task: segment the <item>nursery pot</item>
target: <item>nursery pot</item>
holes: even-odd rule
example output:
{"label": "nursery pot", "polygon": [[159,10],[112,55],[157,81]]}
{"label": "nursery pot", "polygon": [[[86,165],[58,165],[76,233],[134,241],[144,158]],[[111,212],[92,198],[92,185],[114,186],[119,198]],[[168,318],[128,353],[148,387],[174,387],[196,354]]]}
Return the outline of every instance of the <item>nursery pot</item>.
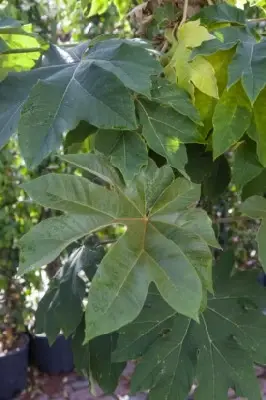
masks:
{"label": "nursery pot", "polygon": [[47,338],[45,335],[37,335],[33,337],[32,342],[32,353],[33,361],[40,371],[53,375],[53,374],[66,373],[72,372],[74,368],[73,357],[71,346],[71,340],[66,338],[60,334],[57,338],[55,342],[50,346]]}
{"label": "nursery pot", "polygon": [[28,357],[29,355],[29,339],[28,335],[24,334],[21,337],[21,343],[18,348],[10,351],[4,355],[0,357],[0,400],[10,400],[16,396],[25,389],[27,382]]}

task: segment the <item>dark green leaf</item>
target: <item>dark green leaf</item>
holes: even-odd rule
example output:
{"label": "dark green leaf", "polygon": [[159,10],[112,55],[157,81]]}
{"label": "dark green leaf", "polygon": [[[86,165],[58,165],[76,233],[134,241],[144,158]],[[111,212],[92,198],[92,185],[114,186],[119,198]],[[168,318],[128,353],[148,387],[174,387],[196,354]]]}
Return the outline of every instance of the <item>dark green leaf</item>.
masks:
{"label": "dark green leaf", "polygon": [[251,181],[256,177],[263,171],[263,167],[259,162],[256,153],[256,147],[254,142],[250,140],[246,140],[238,146],[235,152],[234,157],[232,172],[232,181],[236,186],[238,190],[242,189],[247,183]]}
{"label": "dark green leaf", "polygon": [[85,282],[77,275],[82,268],[82,265],[79,261],[80,253],[83,249],[77,249],[71,256],[59,272],[57,276],[54,278],[50,287],[40,302],[36,314],[36,333],[46,333],[47,336],[50,343],[53,343],[60,332],[62,330],[65,336],[67,337],[71,335],[79,324],[83,314],[83,309],[82,302],[85,295]]}
{"label": "dark green leaf", "polygon": [[260,196],[253,196],[248,198],[241,204],[240,209],[244,214],[252,218],[257,219],[262,219],[261,225],[258,231],[257,238],[258,245],[259,259],[265,272],[266,270],[266,249],[265,245],[266,229],[266,199]]}
{"label": "dark green leaf", "polygon": [[142,356],[132,380],[132,392],[149,389],[149,400],[159,400],[163,398],[173,400],[186,398],[193,382],[197,379],[199,386],[194,397],[200,400],[213,399],[222,400],[227,397],[227,392],[230,387],[235,388],[237,395],[259,400],[260,393],[253,367],[253,361],[265,363],[265,353],[261,349],[266,347],[265,335],[261,333],[266,331],[266,320],[260,308],[266,299],[264,289],[257,284],[257,272],[238,272],[230,277],[234,263],[232,253],[225,253],[214,269],[215,296],[209,296],[207,309],[202,313],[200,324],[177,314],[162,300],[157,291],[152,288],[142,311],[138,318],[130,324],[120,330],[118,345],[113,358],[117,361],[138,358]]}
{"label": "dark green leaf", "polygon": [[213,160],[211,151],[206,151],[206,146],[197,144],[186,145],[187,149],[188,161],[185,168],[188,175],[193,182],[198,184],[202,184],[211,174],[214,161]]}
{"label": "dark green leaf", "polygon": [[209,175],[205,180],[203,184],[203,193],[211,199],[217,199],[226,189],[231,179],[231,171],[227,159],[223,156],[218,157],[213,163],[212,168]]}
{"label": "dark green leaf", "polygon": [[80,147],[82,143],[86,140],[87,137],[97,132],[97,128],[85,121],[80,121],[76,128],[68,132],[64,141],[64,147],[66,152],[75,152],[76,149]]}
{"label": "dark green leaf", "polygon": [[105,393],[113,393],[118,385],[118,380],[125,366],[125,362],[112,363],[111,358],[112,351],[115,349],[118,335],[116,333],[107,335],[100,336],[92,340],[84,346],[85,332],[85,321],[83,320],[78,327],[72,339],[72,345],[75,367],[80,374],[86,373],[90,381],[92,389],[94,384],[97,383]]}
{"label": "dark green leaf", "polygon": [[196,109],[193,105],[191,99],[189,95],[186,91],[174,84],[169,83],[162,79],[160,80],[156,80],[153,87],[152,92],[152,99],[153,101],[170,107],[177,111],[180,114],[186,116],[196,123],[200,124],[200,117]]}
{"label": "dark green leaf", "polygon": [[266,190],[266,169],[264,168],[259,175],[249,182],[243,187],[242,194],[242,199],[244,200],[251,196],[255,195],[255,194],[259,195],[263,195]]}
{"label": "dark green leaf", "polygon": [[58,272],[51,282],[48,290],[40,301],[36,314],[36,333],[46,333],[50,343],[54,342],[58,334],[62,331],[66,337],[69,337],[77,328],[81,321],[84,311],[82,302],[85,296],[86,285],[84,280],[79,275],[80,271],[84,271],[91,279],[96,271],[98,265],[101,261],[105,253],[103,247],[100,246],[96,247],[92,245],[87,241],[82,247],[75,250]]}
{"label": "dark green leaf", "polygon": [[192,19],[196,19],[200,18],[201,23],[208,26],[209,24],[218,23],[230,23],[242,25],[246,25],[246,20],[244,11],[238,8],[227,3],[218,4],[212,5],[208,7],[204,7],[199,13],[195,15]]}
{"label": "dark green leaf", "polygon": [[224,91],[215,108],[213,116],[213,148],[214,158],[218,157],[224,153],[233,145],[238,142],[247,130],[251,121],[251,111],[249,107],[248,99],[245,99],[245,94],[240,83]]}
{"label": "dark green leaf", "polygon": [[119,169],[126,181],[130,181],[139,173],[140,169],[148,163],[148,153],[146,144],[137,132],[123,131],[109,131],[101,130],[96,134],[95,141],[95,149],[110,158],[111,164]]}
{"label": "dark green leaf", "polygon": [[169,164],[179,170],[184,175],[186,175],[184,167],[187,161],[186,149],[183,143],[191,143],[200,141],[200,136],[194,123],[190,119],[174,110],[170,108],[160,106],[150,102],[142,100],[138,100],[138,110],[142,127],[142,133],[147,142],[149,147],[156,152],[165,157]]}

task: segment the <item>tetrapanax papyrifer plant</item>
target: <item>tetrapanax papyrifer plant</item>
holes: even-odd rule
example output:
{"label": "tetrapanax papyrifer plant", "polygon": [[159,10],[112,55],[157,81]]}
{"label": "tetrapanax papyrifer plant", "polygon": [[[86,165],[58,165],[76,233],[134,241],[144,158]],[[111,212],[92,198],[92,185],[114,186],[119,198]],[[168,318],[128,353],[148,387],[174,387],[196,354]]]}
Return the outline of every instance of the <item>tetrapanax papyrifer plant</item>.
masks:
{"label": "tetrapanax papyrifer plant", "polygon": [[[262,220],[257,236],[260,265],[266,270],[266,200],[263,196],[265,189],[266,147],[266,43],[258,7],[241,9],[229,4],[210,1],[148,1],[135,7],[130,2],[84,1],[80,3],[89,17],[103,13],[115,5],[123,16],[129,8],[135,38],[102,37],[67,48],[45,44],[29,33],[37,42],[34,47],[22,48],[5,36],[6,31],[19,36],[26,30],[12,21],[3,21],[0,30],[3,70],[0,88],[0,143],[4,142],[16,132],[21,152],[28,167],[33,169],[52,152],[58,151],[60,161],[72,166],[73,174],[46,174],[22,186],[29,196],[44,207],[58,210],[62,214],[39,223],[21,239],[20,275],[49,263],[74,242],[86,239],[55,277],[37,312],[37,325],[53,341],[60,331],[73,338],[73,350],[78,369],[89,371],[90,380],[97,380],[106,392],[112,392],[126,360],[138,358],[139,362],[132,380],[131,391],[149,390],[149,400],[168,400],[185,399],[193,383],[198,383],[195,398],[199,400],[225,399],[230,386],[239,395],[256,400],[261,398],[253,369],[253,362],[266,364],[266,320],[262,312],[266,298],[264,289],[257,284],[257,271],[236,271],[233,255],[227,251],[222,256],[213,225],[213,204],[229,187],[241,193],[237,218]],[[29,57],[22,71],[15,71],[13,53]],[[111,231],[115,232],[104,252],[103,237]],[[34,65],[36,52],[41,55]],[[258,18],[249,19],[253,12]]]}

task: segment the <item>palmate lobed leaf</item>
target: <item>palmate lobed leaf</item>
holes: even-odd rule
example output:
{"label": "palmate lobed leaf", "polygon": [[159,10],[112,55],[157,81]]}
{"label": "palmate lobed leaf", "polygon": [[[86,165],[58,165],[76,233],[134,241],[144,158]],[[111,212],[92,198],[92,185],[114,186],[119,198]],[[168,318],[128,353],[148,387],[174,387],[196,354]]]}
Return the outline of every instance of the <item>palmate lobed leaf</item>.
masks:
{"label": "palmate lobed leaf", "polygon": [[70,51],[52,49],[40,67],[23,74],[13,74],[0,85],[1,100],[0,104],[3,108],[0,124],[1,128],[0,135],[3,144],[18,127],[19,142],[22,154],[29,166],[33,167],[40,163],[52,150],[56,150],[60,146],[63,133],[76,127],[81,119],[99,128],[106,129],[124,129],[131,130],[137,128],[134,103],[131,91],[150,97],[151,83],[151,76],[155,75],[161,71],[160,65],[144,46],[133,40],[110,39],[105,41],[99,42],[85,54],[88,44],[78,46]]}
{"label": "palmate lobed leaf", "polygon": [[207,309],[201,315],[200,324],[178,314],[165,303],[153,286],[150,291],[145,305],[139,317],[130,324],[120,330],[118,344],[113,356],[113,362],[139,358],[140,360],[132,380],[131,389],[132,393],[141,390],[149,390],[149,400],[167,399],[168,400],[185,399],[195,379],[199,385],[194,396],[198,400],[214,399],[221,400],[226,399],[229,387],[235,389],[237,395],[258,400],[260,399],[260,393],[252,362],[265,363],[265,354],[266,342],[264,333],[266,329],[266,318],[263,314],[261,308],[266,300],[265,289],[257,285],[257,272],[237,272],[230,278],[234,262],[231,252],[226,252],[214,267],[214,295],[209,296]]}
{"label": "palmate lobed leaf", "polygon": [[211,263],[212,257],[208,245],[218,246],[207,214],[202,210],[195,208],[200,196],[200,186],[180,178],[174,180],[171,168],[167,166],[159,169],[152,162],[127,186],[117,182],[119,178],[115,171],[103,157],[99,158],[91,153],[68,156],[63,159],[100,177],[107,187],[97,185],[80,176],[49,174],[24,185],[25,189],[34,200],[45,206],[66,212],[63,216],[44,221],[23,237],[21,241],[22,252],[21,256],[20,273],[26,272],[35,267],[51,261],[72,241],[111,224],[120,224],[126,226],[127,230],[110,249],[102,261],[91,284],[86,312],[86,340],[115,330],[136,318],[142,308],[146,298],[150,282],[154,282],[165,300],[177,311],[196,319],[201,305],[203,293],[207,290],[212,291]]}

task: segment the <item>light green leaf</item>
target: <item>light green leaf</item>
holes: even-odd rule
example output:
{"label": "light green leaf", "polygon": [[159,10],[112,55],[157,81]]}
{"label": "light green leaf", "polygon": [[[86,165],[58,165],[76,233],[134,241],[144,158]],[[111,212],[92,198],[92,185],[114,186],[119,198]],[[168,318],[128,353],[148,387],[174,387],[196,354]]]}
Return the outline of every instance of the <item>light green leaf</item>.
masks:
{"label": "light green leaf", "polygon": [[218,157],[224,153],[233,145],[238,142],[247,130],[251,121],[251,112],[249,108],[248,100],[245,99],[245,94],[242,89],[241,85],[236,85],[228,90],[224,91],[215,108],[213,116],[213,146],[214,158]]}
{"label": "light green leaf", "polygon": [[135,175],[139,173],[140,169],[148,163],[148,153],[146,144],[137,132],[127,131],[110,131],[100,130],[96,135],[94,143],[95,149],[110,158],[111,164],[119,169],[126,181],[131,181]]}
{"label": "light green leaf", "polygon": [[228,388],[235,387],[237,395],[259,400],[260,396],[259,388],[253,368],[253,361],[260,362],[266,358],[261,349],[266,347],[265,335],[261,335],[266,329],[266,320],[260,309],[261,303],[265,304],[265,290],[257,284],[257,272],[238,272],[230,277],[234,263],[231,253],[225,253],[214,269],[215,295],[209,296],[207,309],[202,313],[200,324],[177,314],[164,302],[154,287],[150,288],[149,295],[142,311],[137,319],[120,330],[118,344],[113,356],[115,362],[129,359],[140,359],[131,383],[131,392],[149,390],[149,400],[159,400],[163,398],[170,400],[183,399],[187,397],[193,383],[197,379],[198,387],[194,396],[198,400],[215,399],[222,400],[227,397]]}
{"label": "light green leaf", "polygon": [[[48,262],[58,255],[70,242],[108,225],[119,224],[126,226],[127,230],[110,249],[99,266],[91,284],[86,312],[86,342],[96,336],[114,331],[136,318],[144,304],[150,283],[154,282],[165,300],[176,310],[197,320],[198,311],[201,305],[203,290],[212,290],[210,269],[212,256],[206,242],[213,245],[215,240],[210,231],[210,221],[205,213],[192,212],[199,200],[201,187],[181,178],[174,180],[170,167],[158,169],[153,163],[149,163],[148,167],[135,177],[129,186],[124,187],[116,185],[107,187],[96,185],[82,177],[76,176],[49,174],[41,177],[24,186],[32,198],[45,206],[72,213],[57,219],[47,220],[38,225],[22,239],[22,262],[20,268],[21,273]],[[82,165],[94,175],[104,174],[102,170],[90,154],[72,155],[72,163]],[[110,181],[110,173],[107,169],[108,176],[101,179],[106,182]],[[199,223],[204,225],[200,231]]]}
{"label": "light green leaf", "polygon": [[130,4],[131,6],[131,1],[129,0],[114,0],[114,3],[118,10],[120,17],[126,16],[125,15],[129,10]]}
{"label": "light green leaf", "polygon": [[[109,4],[108,0],[92,0],[91,2],[90,11],[88,17],[90,17],[96,15],[100,15],[104,13],[108,8]],[[82,0],[82,5],[84,10],[88,5],[88,0]]]}
{"label": "light green leaf", "polygon": [[181,26],[178,31],[178,41],[174,41],[172,48],[169,55],[172,57],[169,63],[165,68],[165,74],[170,80],[173,75],[179,86],[183,88],[190,93],[191,96],[194,96],[194,88],[193,84],[202,92],[214,98],[218,98],[218,88],[213,67],[207,60],[202,57],[198,57],[190,62],[189,63],[192,50],[192,48],[199,46],[206,41],[210,41],[213,37],[206,28],[200,25],[200,20],[195,21],[189,21]]}
{"label": "light green leaf", "polygon": [[234,154],[233,166],[232,171],[232,181],[236,186],[238,190],[242,189],[247,183],[251,181],[262,172],[263,168],[259,162],[256,154],[256,150],[255,143],[250,140],[246,140],[238,146]]}
{"label": "light green leaf", "polygon": [[236,52],[231,61],[228,68],[228,87],[230,87],[240,80],[246,93],[252,104],[254,103],[261,91],[266,86],[266,79],[263,79],[263,71],[266,65],[266,58],[264,55],[266,47],[266,41],[262,38],[258,42],[249,30],[245,28],[227,27],[215,32],[217,38],[209,41],[203,42],[201,46],[193,50],[192,58],[196,56],[213,54],[221,50],[227,50],[237,45]]}

